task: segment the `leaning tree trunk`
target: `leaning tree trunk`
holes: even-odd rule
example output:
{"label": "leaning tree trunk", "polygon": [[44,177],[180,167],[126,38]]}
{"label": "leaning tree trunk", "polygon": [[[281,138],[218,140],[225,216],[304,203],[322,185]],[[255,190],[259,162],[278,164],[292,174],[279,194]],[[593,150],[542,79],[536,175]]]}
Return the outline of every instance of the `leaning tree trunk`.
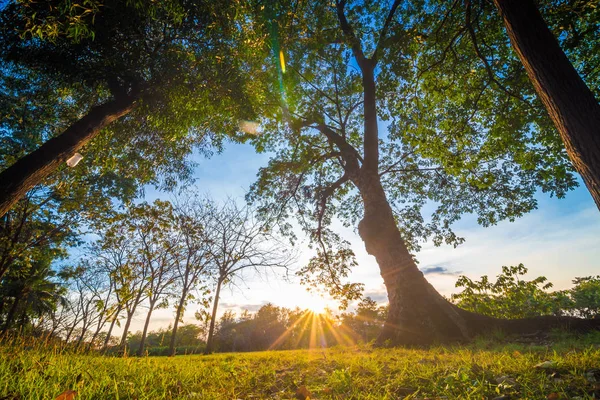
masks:
{"label": "leaning tree trunk", "polygon": [[122,347],[126,346],[128,332],[130,324],[134,315],[134,311],[131,312],[127,311],[127,316],[126,321],[119,346]]}
{"label": "leaning tree trunk", "polygon": [[386,342],[397,345],[406,345],[427,344],[437,341],[442,342],[467,339],[470,335],[467,325],[456,307],[443,298],[426,280],[409,252],[397,226],[392,210],[387,200],[377,174],[370,173],[362,175],[357,183],[364,205],[364,216],[359,225],[359,235],[365,244],[367,252],[376,258],[388,293],[389,309],[386,322],[378,340],[382,344]]}
{"label": "leaning tree trunk", "polygon": [[99,133],[102,129],[117,119],[130,112],[135,106],[136,98],[127,96],[95,107],[86,115],[71,126],[58,136],[49,140],[33,152],[23,157],[11,166],[0,173],[0,217],[4,215],[14,204],[36,185],[40,183],[63,163],[72,156]]}
{"label": "leaning tree trunk", "polygon": [[176,315],[173,327],[170,341],[169,352],[169,356],[175,356],[176,352],[175,346],[176,342],[176,337],[179,321],[184,308],[185,300],[187,296],[187,290],[184,290],[181,295],[181,297],[176,311]]}
{"label": "leaning tree trunk", "polygon": [[212,311],[211,320],[207,342],[204,354],[209,354],[213,351],[214,343],[214,333],[216,317],[222,281],[220,278],[217,283],[215,298]]}
{"label": "leaning tree trunk", "polygon": [[108,331],[102,347],[102,351],[105,352],[108,347],[108,346],[111,336],[113,329],[118,319],[118,317],[122,309],[121,308],[117,308],[113,317]]}
{"label": "leaning tree trunk", "polygon": [[146,338],[150,321],[154,306],[154,304],[156,303],[150,302],[149,306],[149,310],[147,314],[146,319],[139,346],[137,354],[141,357],[143,355],[145,343]]}
{"label": "leaning tree trunk", "polygon": [[512,44],[524,66],[538,94],[559,132],[574,167],[581,175],[598,208],[600,209],[600,105],[568,59],[542,17],[533,0],[493,0],[503,19]]}

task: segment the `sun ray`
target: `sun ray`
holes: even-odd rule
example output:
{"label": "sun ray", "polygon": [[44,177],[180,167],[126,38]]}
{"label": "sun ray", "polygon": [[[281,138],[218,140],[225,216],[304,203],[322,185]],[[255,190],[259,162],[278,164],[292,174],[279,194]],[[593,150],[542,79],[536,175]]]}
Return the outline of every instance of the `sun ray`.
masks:
{"label": "sun ray", "polygon": [[310,314],[308,311],[305,311],[291,326],[287,328],[285,332],[280,335],[269,347],[269,350],[276,348],[293,332],[294,328],[304,320],[307,319]]}
{"label": "sun ray", "polygon": [[346,334],[342,331],[344,327],[341,325],[337,327],[333,325],[329,319],[325,317],[324,321],[337,343],[343,345],[349,345],[351,346],[356,344],[356,342]]}

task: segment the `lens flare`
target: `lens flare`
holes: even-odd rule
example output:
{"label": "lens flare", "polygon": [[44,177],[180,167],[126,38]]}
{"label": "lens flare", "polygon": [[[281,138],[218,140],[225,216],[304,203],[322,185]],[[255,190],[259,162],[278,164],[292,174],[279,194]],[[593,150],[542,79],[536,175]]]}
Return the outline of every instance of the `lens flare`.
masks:
{"label": "lens flare", "polygon": [[285,73],[286,71],[285,60],[284,55],[282,50],[280,50],[279,55],[280,64],[282,72]]}

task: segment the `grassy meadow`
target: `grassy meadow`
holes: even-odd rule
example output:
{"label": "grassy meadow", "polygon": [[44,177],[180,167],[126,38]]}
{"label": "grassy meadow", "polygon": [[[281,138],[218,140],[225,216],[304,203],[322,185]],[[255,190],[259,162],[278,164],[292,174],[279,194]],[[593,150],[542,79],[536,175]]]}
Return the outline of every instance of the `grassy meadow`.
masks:
{"label": "grassy meadow", "polygon": [[208,356],[197,355],[169,357],[110,357],[93,354],[79,354],[43,343],[21,343],[3,344],[0,348],[0,399],[71,399],[73,394],[59,396],[70,389],[77,399],[307,399],[583,399],[594,399],[600,395],[600,337],[598,333],[577,338],[565,335],[556,335],[540,341],[509,343],[499,338],[481,339],[464,346],[439,346],[426,349],[376,349],[368,346],[340,347],[325,349],[216,354]]}

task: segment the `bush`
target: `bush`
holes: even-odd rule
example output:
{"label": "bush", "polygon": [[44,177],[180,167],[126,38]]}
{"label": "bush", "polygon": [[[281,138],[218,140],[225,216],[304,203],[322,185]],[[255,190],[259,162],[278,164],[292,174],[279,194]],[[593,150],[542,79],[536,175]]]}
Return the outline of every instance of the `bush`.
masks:
{"label": "bush", "polygon": [[569,297],[562,292],[550,293],[546,291],[553,286],[546,277],[541,276],[530,281],[520,279],[528,271],[522,263],[517,266],[502,266],[502,273],[497,278],[495,282],[490,281],[487,276],[482,276],[480,281],[474,281],[465,276],[460,276],[455,286],[465,288],[461,293],[451,295],[451,300],[463,309],[481,314],[499,318],[516,319],[547,315],[560,315],[565,313],[565,308],[569,308]]}

